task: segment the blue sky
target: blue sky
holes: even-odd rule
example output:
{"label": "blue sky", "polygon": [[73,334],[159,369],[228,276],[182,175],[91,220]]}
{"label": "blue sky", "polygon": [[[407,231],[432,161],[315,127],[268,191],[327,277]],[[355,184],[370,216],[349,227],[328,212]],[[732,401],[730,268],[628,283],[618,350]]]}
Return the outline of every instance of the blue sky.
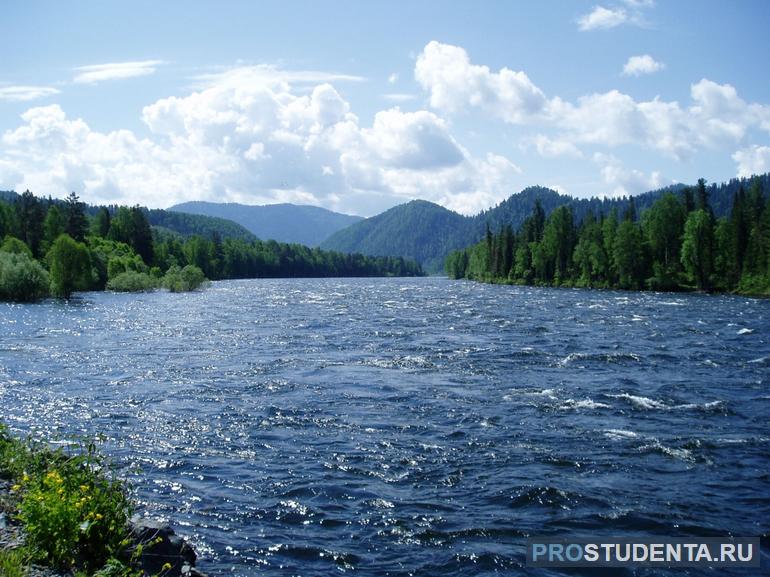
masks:
{"label": "blue sky", "polygon": [[770,170],[770,85],[765,78],[770,46],[765,37],[770,21],[770,3],[761,0],[736,2],[651,0],[507,2],[291,2],[275,2],[37,2],[3,2],[0,7],[4,30],[4,54],[0,64],[0,189],[25,190],[61,198],[74,189],[85,201],[165,207],[186,200],[305,203],[368,216],[412,198],[424,198],[465,213],[477,213],[529,185],[541,184],[578,196],[633,194],[675,182],[720,181]]}

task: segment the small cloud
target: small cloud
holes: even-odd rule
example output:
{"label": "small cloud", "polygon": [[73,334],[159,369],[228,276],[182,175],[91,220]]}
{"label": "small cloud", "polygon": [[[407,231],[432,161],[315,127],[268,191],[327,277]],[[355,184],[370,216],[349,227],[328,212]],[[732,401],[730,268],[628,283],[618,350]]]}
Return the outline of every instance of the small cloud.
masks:
{"label": "small cloud", "polygon": [[0,88],[0,101],[8,101],[17,102],[30,101],[61,93],[58,89],[52,87],[40,86],[6,86]]}
{"label": "small cloud", "polygon": [[639,76],[645,74],[652,74],[665,68],[665,64],[654,60],[649,54],[638,56],[634,56],[630,57],[624,66],[623,71],[623,75],[628,76]]}
{"label": "small cloud", "polygon": [[578,20],[578,24],[581,31],[588,31],[598,29],[607,29],[615,27],[627,22],[629,19],[629,15],[623,8],[606,8],[602,6],[595,6],[591,12],[582,16]]}
{"label": "small cloud", "polygon": [[388,77],[388,83],[392,85],[396,83],[398,80],[399,76],[397,73],[393,72]]}
{"label": "small cloud", "polygon": [[272,84],[278,82],[285,82],[291,84],[316,84],[338,82],[363,82],[367,78],[359,76],[318,70],[285,70],[275,66],[266,64],[257,65],[241,65],[210,74],[202,74],[194,77],[195,84],[194,88],[203,90],[217,86],[228,86]]}
{"label": "small cloud", "polygon": [[749,177],[755,175],[762,174],[770,170],[770,147],[765,146],[754,145],[737,151],[732,155],[732,159],[737,163],[737,177]]}
{"label": "small cloud", "polygon": [[78,74],[74,77],[73,82],[79,84],[93,84],[105,80],[122,79],[149,75],[155,73],[156,67],[164,63],[162,60],[147,60],[145,61],[139,61],[101,64],[77,67],[75,70]]}
{"label": "small cloud", "polygon": [[389,93],[382,96],[387,100],[398,103],[410,101],[415,99],[417,95],[405,93]]}
{"label": "small cloud", "polygon": [[583,157],[581,151],[571,142],[564,139],[551,139],[544,135],[537,135],[532,141],[538,153],[542,156],[551,158],[561,156]]}

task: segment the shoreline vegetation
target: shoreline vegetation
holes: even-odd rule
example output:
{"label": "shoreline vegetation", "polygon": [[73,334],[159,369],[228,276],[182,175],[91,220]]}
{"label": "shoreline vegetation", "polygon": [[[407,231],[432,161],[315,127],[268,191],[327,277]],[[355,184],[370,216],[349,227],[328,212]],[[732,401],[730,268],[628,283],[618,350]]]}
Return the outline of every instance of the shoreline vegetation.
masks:
{"label": "shoreline vegetation", "polygon": [[700,179],[697,186],[684,188],[680,194],[667,193],[638,216],[632,198],[628,208],[622,216],[614,208],[606,215],[589,213],[577,224],[570,206],[557,207],[547,218],[540,202],[536,199],[533,212],[515,233],[510,226],[502,226],[497,234],[487,228],[485,238],[473,246],[450,253],[445,260],[445,271],[450,278],[502,284],[635,290],[734,293],[753,296],[770,296],[770,203],[759,179],[753,179],[747,192],[742,185],[734,196],[729,216],[717,219],[710,205],[705,180]]}
{"label": "shoreline vegetation", "polygon": [[132,292],[153,290],[161,287],[173,292],[192,291],[204,286],[207,280],[286,277],[423,276],[423,271],[416,262],[397,257],[374,257],[357,254],[348,255],[299,245],[237,238],[224,238],[215,230],[207,237],[195,235],[186,238],[166,230],[150,227],[146,209],[139,207],[98,207],[92,217],[88,215],[86,206],[73,191],[64,201],[40,199],[27,190],[12,202],[0,201],[0,301],[31,302],[47,297],[68,298],[76,291],[101,290]]}
{"label": "shoreline vegetation", "polygon": [[11,436],[6,427],[0,422],[0,550],[0,575],[7,577],[66,575],[77,577],[142,577],[146,575],[173,577],[181,575],[203,576],[195,567],[195,554],[191,547],[167,526],[132,516],[133,506],[126,483],[119,478],[93,442],[69,445],[65,448],[53,449],[46,444],[29,440],[23,441]]}

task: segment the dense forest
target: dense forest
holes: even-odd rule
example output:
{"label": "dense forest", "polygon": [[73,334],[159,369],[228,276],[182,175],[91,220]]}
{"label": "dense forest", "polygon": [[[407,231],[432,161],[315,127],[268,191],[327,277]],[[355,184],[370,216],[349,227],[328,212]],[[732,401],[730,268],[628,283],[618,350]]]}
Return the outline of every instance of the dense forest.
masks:
{"label": "dense forest", "polygon": [[478,239],[467,226],[467,218],[433,203],[421,200],[414,200],[402,205],[397,206],[371,218],[359,222],[337,232],[320,245],[324,249],[344,251],[354,251],[370,255],[399,255],[416,260],[431,273],[440,272],[443,267],[444,258],[450,251],[467,246]]}
{"label": "dense forest", "polygon": [[[679,184],[630,197],[594,198],[575,198],[544,187],[532,186],[512,195],[497,205],[474,216],[464,216],[432,203],[424,201],[414,201],[397,206],[383,213],[355,224],[334,234],[320,246],[325,249],[376,255],[399,255],[417,260],[430,274],[443,271],[446,256],[454,250],[462,249],[483,239],[487,226],[495,233],[508,224],[516,232],[530,215],[534,204],[538,199],[546,217],[559,207],[566,205],[571,206],[574,222],[582,222],[589,213],[609,215],[614,207],[618,215],[624,215],[633,202],[636,212],[641,214],[667,193],[681,195],[686,185]],[[748,188],[748,179],[733,179],[727,182],[705,185],[713,213],[717,218],[730,215],[733,198],[741,187]],[[767,190],[770,183],[770,174],[754,177]]]}
{"label": "dense forest", "polygon": [[542,285],[677,291],[681,290],[722,291],[770,295],[770,204],[767,197],[768,179],[766,175],[736,182],[730,208],[720,207],[724,215],[717,217],[709,197],[716,188],[700,179],[696,187],[681,187],[663,192],[644,210],[639,210],[632,197],[621,214],[613,205],[608,213],[587,211],[577,219],[573,205],[565,204],[555,209],[547,216],[539,200],[535,200],[533,211],[516,232],[507,224],[501,226],[495,234],[488,226],[484,239],[470,248],[453,252],[447,257],[445,265],[448,276],[490,282]]}
{"label": "dense forest", "polygon": [[[68,298],[75,291],[96,290],[137,291],[162,286],[173,291],[190,290],[199,286],[206,280],[273,277],[382,276],[413,276],[423,274],[418,264],[398,257],[367,257],[357,254],[347,255],[272,241],[264,242],[239,235],[224,239],[217,229],[211,229],[209,236],[193,235],[186,238],[165,228],[152,229],[147,209],[140,207],[87,207],[74,192],[64,201],[40,199],[28,191],[20,195],[6,195],[0,202],[0,300],[31,301],[50,295]],[[198,225],[203,221],[192,219],[190,225]]]}

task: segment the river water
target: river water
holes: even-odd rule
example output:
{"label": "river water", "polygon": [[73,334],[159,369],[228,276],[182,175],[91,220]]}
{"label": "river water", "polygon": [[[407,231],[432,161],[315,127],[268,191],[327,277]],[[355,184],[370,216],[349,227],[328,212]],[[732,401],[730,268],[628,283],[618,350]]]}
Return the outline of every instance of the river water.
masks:
{"label": "river water", "polygon": [[[198,548],[200,568],[212,575],[392,576],[557,575],[559,571],[527,568],[524,557],[526,536],[588,537],[768,535],[770,517],[770,301],[737,297],[504,287],[433,278],[414,279],[289,279],[215,282],[204,292],[188,294],[153,293],[136,295],[87,293],[68,303],[0,304],[0,403],[3,420],[16,432],[52,440],[103,434],[106,450],[130,477],[143,513],[168,519]],[[600,574],[649,575],[661,573],[637,568]],[[679,569],[677,575],[714,575],[703,569]]]}

